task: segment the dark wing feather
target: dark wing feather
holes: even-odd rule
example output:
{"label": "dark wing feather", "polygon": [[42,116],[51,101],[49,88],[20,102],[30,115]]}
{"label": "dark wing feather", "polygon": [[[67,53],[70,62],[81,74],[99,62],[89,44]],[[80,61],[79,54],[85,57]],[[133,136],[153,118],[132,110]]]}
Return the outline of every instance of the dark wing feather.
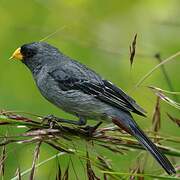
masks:
{"label": "dark wing feather", "polygon": [[102,81],[105,83],[101,84],[94,84],[90,82],[86,82],[78,83],[74,85],[74,88],[82,90],[84,92],[94,96],[102,101],[107,103],[118,108],[122,109],[126,111],[131,111],[140,115],[145,116],[145,112],[141,107],[137,105],[135,101],[124,92],[120,89],[116,87],[116,86],[105,80]]}
{"label": "dark wing feather", "polygon": [[142,108],[137,105],[135,101],[119,88],[114,85],[110,82],[106,80],[102,80],[98,75],[93,72],[88,70],[82,71],[82,66],[80,70],[78,70],[79,67],[75,66],[77,70],[74,68],[63,70],[63,68],[57,68],[49,73],[54,80],[58,83],[58,86],[62,89],[60,90],[66,91],[74,89],[75,90],[79,90],[87,94],[91,95],[100,100],[113,106],[121,109],[126,111],[130,111],[136,113],[140,115],[145,116],[145,112]]}
{"label": "dark wing feather", "polygon": [[146,111],[137,104],[136,101],[129,96],[121,89],[117,87],[109,81],[105,80],[103,80],[104,83],[107,89],[108,89],[112,92],[110,93],[115,93],[115,96],[117,96],[121,99],[122,99],[133,106],[134,110],[133,112],[134,112],[140,115],[145,116],[146,116],[145,113],[146,115]]}

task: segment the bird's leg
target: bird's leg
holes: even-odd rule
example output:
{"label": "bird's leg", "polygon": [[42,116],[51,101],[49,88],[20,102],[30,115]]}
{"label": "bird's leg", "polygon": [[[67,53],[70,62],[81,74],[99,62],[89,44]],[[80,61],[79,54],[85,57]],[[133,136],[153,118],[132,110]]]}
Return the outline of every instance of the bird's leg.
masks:
{"label": "bird's leg", "polygon": [[83,126],[83,130],[85,130],[88,136],[92,137],[93,134],[96,130],[102,123],[103,122],[100,122],[98,123],[94,126],[90,126],[88,125],[84,127]]}
{"label": "bird's leg", "polygon": [[53,115],[47,115],[49,116],[45,116],[43,119],[43,123],[44,121],[48,121],[49,125],[51,122],[56,122],[57,123],[58,122],[72,124],[80,126],[86,125],[86,119],[82,117],[79,116],[79,120],[78,121],[65,119],[60,118]]}
{"label": "bird's leg", "polygon": [[[78,115],[76,115],[80,118],[79,119],[78,121],[65,119],[60,118],[53,115],[49,115],[44,117],[42,122],[47,121],[48,121],[49,126],[52,127],[54,126],[52,125],[59,123],[57,122],[72,124],[80,126],[86,125],[87,120],[84,118]],[[90,138],[96,130],[102,123],[103,122],[100,122],[98,123],[94,126],[90,126],[88,125],[82,128],[87,134]]]}

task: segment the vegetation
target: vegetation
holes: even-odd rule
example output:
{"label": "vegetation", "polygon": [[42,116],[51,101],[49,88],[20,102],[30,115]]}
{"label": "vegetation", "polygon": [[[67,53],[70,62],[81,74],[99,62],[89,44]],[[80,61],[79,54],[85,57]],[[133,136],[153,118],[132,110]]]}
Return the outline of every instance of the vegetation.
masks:
{"label": "vegetation", "polygon": [[[116,2],[103,0],[97,1],[84,1],[80,0],[66,1],[40,1],[19,1],[2,1],[0,7],[0,14],[3,19],[0,31],[1,48],[0,75],[0,144],[1,148],[0,165],[0,171],[2,179],[81,179],[88,179],[92,180],[103,179],[179,179],[179,159],[180,153],[179,146],[180,142],[179,135],[180,120],[179,115],[180,106],[179,101],[179,60],[180,56],[179,45],[179,0],[120,1]],[[103,123],[90,137],[85,128],[52,122],[42,122],[43,117],[49,114],[53,114],[66,119],[72,119],[71,115],[66,114],[43,99],[36,88],[29,73],[22,64],[6,60],[17,47],[25,43],[39,40],[48,42],[60,48],[63,52],[89,66],[128,92],[148,113],[148,117],[143,120],[135,114],[134,118],[157,145],[168,157],[176,168],[178,175],[168,176],[148,153],[144,151],[135,139],[112,124]],[[94,125],[98,122],[88,121],[89,125]]]}

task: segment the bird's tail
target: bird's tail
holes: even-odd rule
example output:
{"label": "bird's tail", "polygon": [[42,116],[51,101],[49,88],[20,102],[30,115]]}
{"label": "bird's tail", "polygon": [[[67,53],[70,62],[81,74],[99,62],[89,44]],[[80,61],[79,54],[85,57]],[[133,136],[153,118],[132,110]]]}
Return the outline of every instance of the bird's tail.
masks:
{"label": "bird's tail", "polygon": [[[174,168],[171,163],[166,157],[157,147],[145,134],[138,126],[134,120],[130,117],[129,116],[127,121],[127,119],[122,121],[118,118],[113,118],[112,121],[121,128],[122,128],[129,133],[135,137],[144,148],[150,152],[153,156],[165,170],[169,175],[175,174],[176,172]],[[129,119],[130,118],[132,119]]]}

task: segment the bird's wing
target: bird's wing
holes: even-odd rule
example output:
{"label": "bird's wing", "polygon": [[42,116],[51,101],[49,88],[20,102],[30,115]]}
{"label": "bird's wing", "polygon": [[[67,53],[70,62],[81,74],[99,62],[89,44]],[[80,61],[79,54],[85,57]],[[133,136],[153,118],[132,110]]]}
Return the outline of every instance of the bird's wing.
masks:
{"label": "bird's wing", "polygon": [[131,110],[132,111],[140,115],[145,116],[146,112],[143,108],[138,105],[135,100],[126,94],[123,90],[116,86],[112,83],[110,81],[104,80],[103,81],[105,86],[107,90],[108,90],[113,94],[121,99],[125,102],[133,107]]}
{"label": "bird's wing", "polygon": [[87,68],[84,72],[82,69],[82,67],[80,68],[76,66],[73,68],[69,69],[57,68],[49,73],[53,79],[57,82],[59,87],[64,91],[73,90],[78,90],[90,95],[91,95],[100,100],[111,105],[124,110],[126,111],[130,111],[140,115],[145,116],[145,112],[141,107],[136,104],[135,100],[134,100],[130,97],[122,90],[114,85],[110,82],[106,80],[102,80],[97,74]]}

